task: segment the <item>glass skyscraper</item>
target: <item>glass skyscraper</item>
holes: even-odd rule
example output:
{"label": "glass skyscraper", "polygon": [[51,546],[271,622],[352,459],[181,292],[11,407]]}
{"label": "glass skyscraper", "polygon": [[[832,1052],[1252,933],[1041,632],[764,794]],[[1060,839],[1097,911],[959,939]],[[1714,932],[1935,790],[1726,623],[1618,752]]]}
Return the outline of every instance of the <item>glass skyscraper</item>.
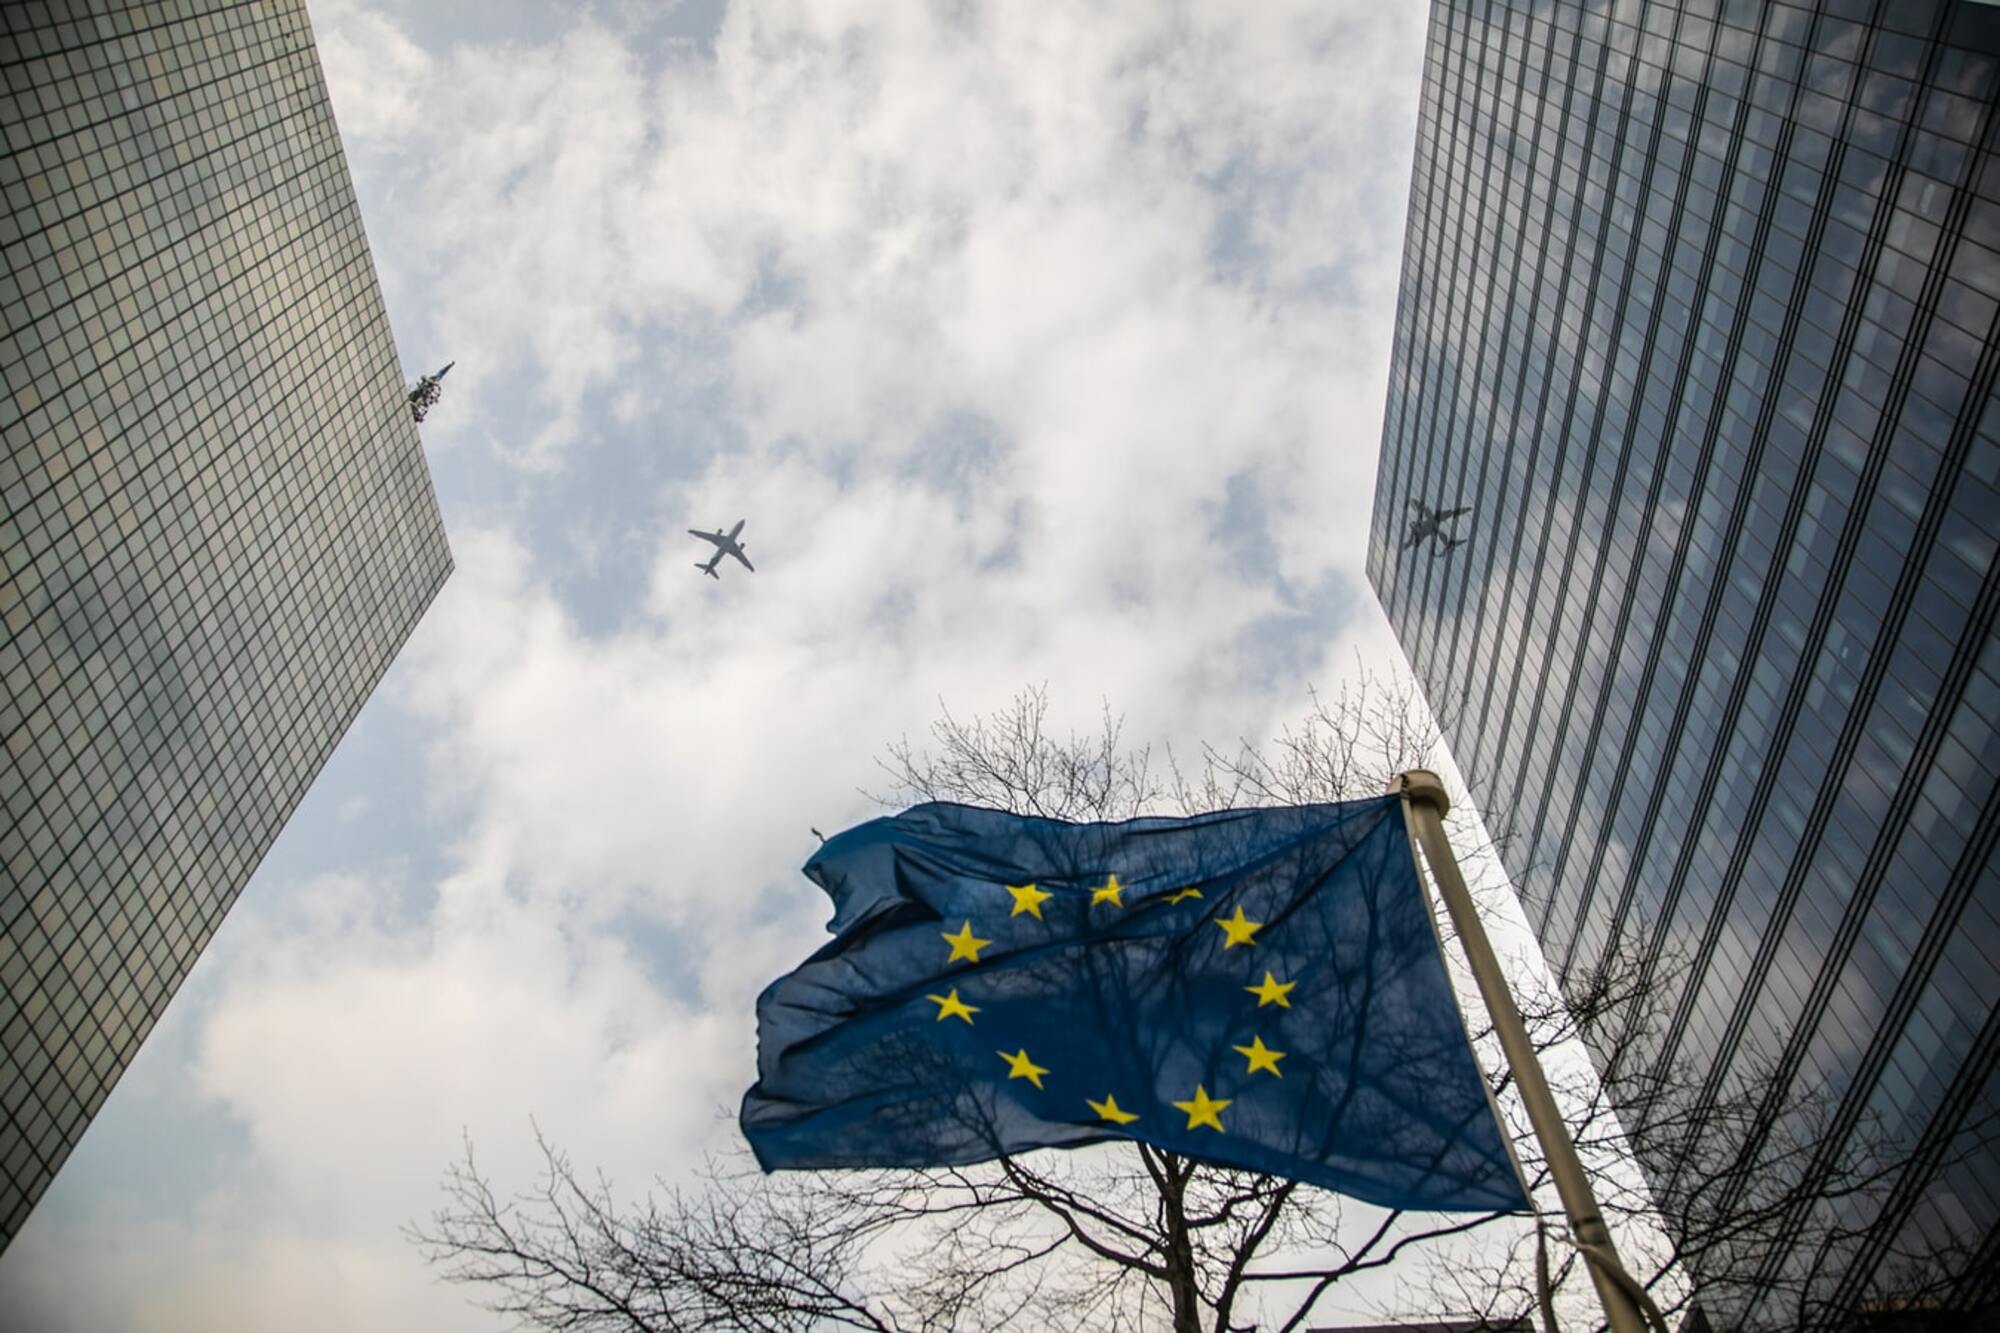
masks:
{"label": "glass skyscraper", "polygon": [[[1659,1021],[1648,1029],[1593,1034],[1598,1051],[1623,1050],[1610,1086],[1665,1067],[1688,1071],[1687,1104],[1704,1115],[1737,1087],[1817,1100],[1809,1153],[1754,1166],[1817,1180],[1865,1141],[1883,1147],[1894,1168],[1867,1190],[1789,1210],[1785,1243],[1710,1255],[1712,1273],[1738,1266],[1704,1303],[1716,1323],[1785,1326],[1914,1305],[1963,1309],[1992,1299],[2000,1261],[2000,1151],[1977,1145],[2000,1091],[2000,734],[2000,570],[2000,331],[2000,9],[1956,0],[1685,1],[1437,0],[1432,11],[1368,571],[1564,985],[1619,956],[1646,970]],[[1672,1205],[1698,1184],[1687,1158],[1645,1162],[1656,1191]],[[1460,514],[1423,533],[1417,504]]]}
{"label": "glass skyscraper", "polygon": [[16,1233],[450,570],[449,554],[302,2],[12,0],[0,7],[0,250],[4,250],[0,489],[0,1131],[0,1245]]}

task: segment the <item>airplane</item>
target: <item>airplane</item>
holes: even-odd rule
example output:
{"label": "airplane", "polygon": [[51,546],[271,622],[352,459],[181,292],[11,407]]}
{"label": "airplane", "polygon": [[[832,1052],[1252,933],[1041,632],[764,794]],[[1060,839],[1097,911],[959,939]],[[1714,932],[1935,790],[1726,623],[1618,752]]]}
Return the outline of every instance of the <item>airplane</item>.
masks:
{"label": "airplane", "polygon": [[441,381],[455,364],[453,360],[435,373],[421,376],[418,382],[408,391],[407,397],[415,422],[422,423],[429,409],[441,399]]}
{"label": "airplane", "polygon": [[1409,529],[1401,549],[1408,549],[1427,540],[1434,541],[1432,556],[1446,554],[1470,539],[1445,530],[1446,525],[1458,516],[1469,513],[1471,507],[1461,507],[1449,510],[1433,510],[1421,500],[1411,499],[1409,504],[1417,513],[1410,521]]}
{"label": "airplane", "polygon": [[690,529],[689,534],[713,543],[718,548],[707,562],[696,562],[695,566],[710,577],[720,579],[716,568],[723,555],[732,555],[748,570],[754,573],[754,567],[745,555],[743,545],[737,539],[745,524],[745,520],[740,519],[727,534],[721,531],[709,532]]}

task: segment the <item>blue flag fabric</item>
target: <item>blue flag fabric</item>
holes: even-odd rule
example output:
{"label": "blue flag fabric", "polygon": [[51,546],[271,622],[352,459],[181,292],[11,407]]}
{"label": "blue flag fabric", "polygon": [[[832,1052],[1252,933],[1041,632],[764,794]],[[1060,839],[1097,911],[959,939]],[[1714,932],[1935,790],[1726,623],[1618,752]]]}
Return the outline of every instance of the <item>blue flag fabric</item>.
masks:
{"label": "blue flag fabric", "polygon": [[940,802],[862,824],[827,841],[804,869],[835,901],[832,941],[759,997],[759,1079],[743,1099],[741,1127],[764,1169],[963,1165],[1030,1150],[1129,1138],[1219,1164],[1297,1179],[1384,1206],[1432,1210],[1525,1209],[1527,1205],[1449,986],[1397,797],[1347,803],[1081,825]]}

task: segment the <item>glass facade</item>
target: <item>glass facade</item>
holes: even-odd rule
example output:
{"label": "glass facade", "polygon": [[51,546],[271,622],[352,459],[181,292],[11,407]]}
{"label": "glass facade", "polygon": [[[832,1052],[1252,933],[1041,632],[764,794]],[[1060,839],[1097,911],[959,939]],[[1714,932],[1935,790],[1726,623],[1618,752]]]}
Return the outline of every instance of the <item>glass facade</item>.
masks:
{"label": "glass facade", "polygon": [[172,0],[133,4],[13,0],[0,6],[0,250],[4,250],[0,490],[0,1228],[0,1244],[13,1237],[451,568],[447,547],[303,4]]}
{"label": "glass facade", "polygon": [[[1973,1126],[1994,1111],[2000,1043],[2000,635],[2000,570],[2000,330],[2000,9],[1951,0],[1832,0],[1816,3],[1435,0],[1367,570],[1495,835],[1552,965],[1569,985],[1620,950],[1653,969],[1664,1021],[1619,1039],[1652,1067],[1682,1063],[1708,1098],[1754,1071],[1777,1087],[1812,1086],[1830,1108],[1822,1164],[1860,1133],[1886,1132],[1898,1147],[1895,1179],[1863,1203],[1820,1203],[1794,1218],[1799,1238],[1828,1236],[1827,1209],[1854,1231],[1837,1245],[1772,1261],[1809,1264],[1829,1309],[1865,1310],[1895,1291],[1890,1255],[1957,1246],[1955,1302],[1979,1302],[2000,1266],[2000,1153],[1964,1150]],[[1471,511],[1448,526],[1466,545],[1405,544],[1416,502]],[[1720,1321],[1787,1325],[1794,1315],[1748,1300]],[[1685,1186],[1678,1162],[1647,1162],[1657,1189]]]}

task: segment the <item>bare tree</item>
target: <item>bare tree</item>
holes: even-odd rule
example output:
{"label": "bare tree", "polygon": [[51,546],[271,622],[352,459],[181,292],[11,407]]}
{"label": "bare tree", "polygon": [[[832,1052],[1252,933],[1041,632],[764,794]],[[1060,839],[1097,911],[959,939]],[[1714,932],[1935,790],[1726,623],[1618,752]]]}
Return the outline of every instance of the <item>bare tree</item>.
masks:
{"label": "bare tree", "polygon": [[[1840,1292],[1844,1266],[1916,1162],[1911,1144],[1873,1116],[1838,1139],[1839,1099],[1814,1083],[1787,1079],[1774,1067],[1740,1063],[1731,1080],[1711,1097],[1703,1097],[1703,1071],[1687,1059],[1657,1059],[1683,960],[1646,963],[1634,952],[1613,949],[1602,963],[1574,980],[1565,998],[1545,975],[1521,996],[1537,1046],[1544,1053],[1573,1040],[1587,1040],[1595,1066],[1573,1062],[1554,1087],[1585,1161],[1627,1163],[1625,1169],[1598,1172],[1592,1186],[1615,1231],[1635,1240],[1623,1258],[1672,1322],[1700,1307],[1716,1328],[1753,1327],[1843,1330],[1885,1326],[1874,1316],[1893,1311],[1898,1329],[1957,1329],[1974,1309],[1990,1309],[1999,1284],[1988,1278],[1981,1292],[1975,1237],[1941,1246],[1909,1235],[1887,1241],[1869,1308]],[[1427,1253],[1403,1292],[1403,1308],[1474,1318],[1494,1328],[1526,1327],[1538,1301],[1534,1233],[1524,1231],[1507,1246],[1439,1247]],[[1990,1104],[1970,1115],[1960,1135],[1927,1174],[1949,1172],[1993,1153],[1997,1112]],[[1516,1124],[1517,1142],[1537,1195],[1549,1184],[1531,1138]],[[1559,1284],[1580,1262],[1568,1253],[1554,1273]],[[1596,1068],[1615,1070],[1615,1082],[1600,1080]]]}
{"label": "bare tree", "polygon": [[[616,1205],[608,1182],[582,1180],[559,1151],[543,1142],[544,1176],[534,1192],[502,1199],[468,1152],[446,1177],[446,1205],[411,1235],[449,1280],[474,1286],[492,1308],[543,1329],[987,1328],[1018,1319],[1043,1326],[1196,1330],[1301,1329],[1321,1298],[1340,1280],[1396,1263],[1410,1249],[1486,1226],[1505,1214],[1441,1217],[1387,1212],[1284,1179],[1210,1165],[1137,1143],[1009,1157],[976,1168],[760,1175],[743,1154],[714,1160],[692,1188],[661,1187],[635,1208]],[[1000,711],[965,718],[943,709],[925,745],[897,741],[880,758],[886,807],[939,798],[1068,820],[1120,819],[1141,813],[1335,801],[1381,794],[1390,775],[1428,760],[1438,736],[1413,688],[1367,678],[1330,696],[1314,695],[1306,717],[1265,746],[1207,747],[1192,768],[1124,742],[1121,721],[1107,707],[1093,732],[1057,732],[1045,688],[1025,689]]]}
{"label": "bare tree", "polygon": [[[410,1234],[449,1280],[471,1286],[490,1307],[538,1329],[569,1330],[1050,1327],[1299,1330],[1340,1281],[1395,1265],[1399,1309],[1524,1329],[1539,1299],[1537,1229],[1503,1214],[1403,1216],[1279,1178],[1213,1166],[1137,1143],[1008,1157],[974,1168],[761,1175],[743,1152],[717,1158],[687,1187],[661,1185],[639,1204],[619,1206],[607,1181],[581,1179],[561,1152],[545,1142],[543,1178],[530,1192],[502,1198],[467,1153],[447,1174],[444,1207]],[[1751,1077],[1706,1103],[1684,1068],[1647,1065],[1673,972],[1618,952],[1563,993],[1530,971],[1518,997],[1537,1048],[1548,1052],[1590,1033],[1599,1057],[1622,1071],[1617,1114],[1587,1061],[1550,1069],[1585,1162],[1629,1164],[1598,1173],[1599,1202],[1627,1245],[1626,1262],[1671,1317],[1689,1309],[1695,1272],[1711,1307],[1763,1271],[1773,1245],[1796,1243],[1798,1215],[1866,1216],[1868,1201],[1895,1185],[1904,1157],[1884,1134],[1856,1134],[1853,1151],[1809,1173],[1831,1105]],[[1075,821],[1379,795],[1389,774],[1426,764],[1439,742],[1427,712],[1409,684],[1365,677],[1329,696],[1315,694],[1304,718],[1267,743],[1205,748],[1192,766],[1128,743],[1108,707],[1091,732],[1057,732],[1045,689],[1026,689],[995,713],[961,717],[944,708],[923,745],[899,740],[880,757],[885,807],[938,798]],[[1834,1322],[1815,1294],[1853,1231],[1830,1223],[1806,1234],[1816,1259],[1785,1269],[1783,1294],[1802,1325]],[[1536,1196],[1552,1193],[1498,1057],[1485,1058]],[[1681,1164],[1660,1209],[1628,1158],[1624,1126],[1642,1159]],[[1896,1254],[1915,1292],[1964,1271],[1938,1255]],[[1558,1246],[1547,1287],[1583,1289],[1575,1254]],[[1476,849],[1477,815],[1454,811],[1454,842]],[[1474,892],[1507,893],[1503,881],[1475,879]]]}

